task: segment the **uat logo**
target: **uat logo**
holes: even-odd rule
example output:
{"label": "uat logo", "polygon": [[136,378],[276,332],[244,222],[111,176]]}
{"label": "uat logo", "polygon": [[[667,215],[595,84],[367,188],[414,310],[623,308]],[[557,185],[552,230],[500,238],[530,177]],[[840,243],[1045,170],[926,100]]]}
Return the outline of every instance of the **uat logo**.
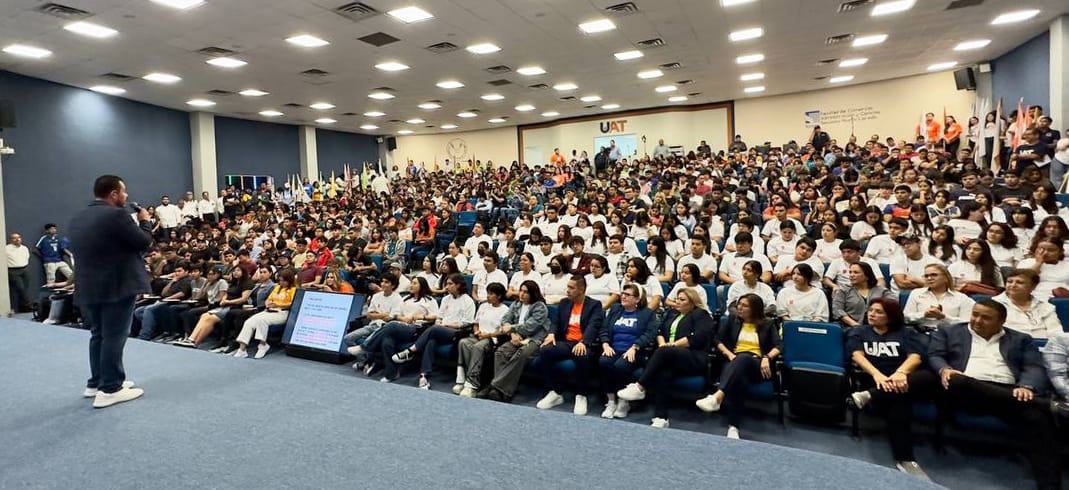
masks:
{"label": "uat logo", "polygon": [[624,132],[627,120],[616,120],[612,121],[600,122],[600,130],[602,134]]}

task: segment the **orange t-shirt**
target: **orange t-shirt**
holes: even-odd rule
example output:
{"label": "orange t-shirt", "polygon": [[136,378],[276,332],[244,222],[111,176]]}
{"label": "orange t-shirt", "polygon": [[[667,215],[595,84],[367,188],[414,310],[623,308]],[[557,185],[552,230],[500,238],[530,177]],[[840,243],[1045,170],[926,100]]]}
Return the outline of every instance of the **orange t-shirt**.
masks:
{"label": "orange t-shirt", "polygon": [[945,133],[945,138],[949,141],[959,137],[962,132],[962,128],[961,125],[955,122],[947,126]]}
{"label": "orange t-shirt", "polygon": [[563,165],[565,163],[565,159],[563,155],[557,154],[552,154],[549,161],[559,167]]}
{"label": "orange t-shirt", "polygon": [[[925,130],[927,141],[931,142],[934,141],[938,141],[941,137],[940,133],[942,129],[941,125],[934,120],[925,124]],[[917,127],[917,133],[920,134],[921,132],[919,124]]]}
{"label": "orange t-shirt", "polygon": [[572,342],[582,341],[583,335],[580,323],[581,323],[581,316],[583,308],[583,304],[579,303],[580,304],[573,304],[567,329],[565,340]]}

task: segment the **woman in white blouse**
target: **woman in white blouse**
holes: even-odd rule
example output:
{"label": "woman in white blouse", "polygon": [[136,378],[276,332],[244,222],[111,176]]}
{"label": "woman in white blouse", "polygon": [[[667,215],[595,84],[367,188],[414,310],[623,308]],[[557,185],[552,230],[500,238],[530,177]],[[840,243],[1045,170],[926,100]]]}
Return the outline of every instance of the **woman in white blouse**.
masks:
{"label": "woman in white blouse", "polygon": [[800,263],[793,267],[792,276],[793,288],[785,287],[779,291],[776,302],[777,315],[785,321],[804,321],[827,322],[829,317],[829,309],[827,299],[822,289],[812,287],[812,282],[816,275],[812,268],[808,264]]}
{"label": "woman in white blouse", "polygon": [[687,253],[682,240],[679,239],[674,228],[670,226],[663,226],[660,231],[660,235],[665,243],[665,250],[669,256],[676,260]]}
{"label": "woman in white blouse", "polygon": [[1045,301],[1053,296],[1053,290],[1059,288],[1069,288],[1069,261],[1066,261],[1063,247],[1056,241],[1049,239],[1042,239],[1036,246],[1033,258],[1025,259],[1019,263],[1018,268],[1023,269],[1031,269],[1039,274],[1039,282],[1033,294],[1041,300]]}
{"label": "woman in white blouse", "polygon": [[976,201],[965,201],[960,205],[961,211],[961,217],[952,219],[947,223],[954,231],[956,241],[959,245],[963,245],[970,240],[974,240],[980,237],[983,229],[986,225],[985,214],[985,209],[983,205]]}
{"label": "woman in white blouse", "polygon": [[[381,354],[385,370],[384,375],[379,381],[388,382],[395,380],[398,376],[398,368],[396,363],[391,360],[392,356],[399,351],[402,344],[414,341],[420,332],[436,322],[438,315],[438,304],[431,295],[430,288],[425,279],[417,277],[411,281],[410,293],[390,315],[397,320],[388,322],[382,329],[367,339],[364,346],[364,352]],[[375,369],[375,361],[365,364],[364,374],[370,375]],[[466,284],[461,277],[462,286]],[[474,316],[474,308],[471,315]]]}
{"label": "woman in white blouse", "polygon": [[628,262],[626,274],[625,273],[624,285],[633,284],[641,288],[645,291],[645,297],[647,302],[647,306],[652,310],[657,310],[661,305],[664,292],[657,277],[653,275],[647,266],[645,261],[638,257],[632,257]]}
{"label": "woman in white blouse", "polygon": [[582,237],[587,244],[589,244],[594,232],[593,226],[591,224],[588,216],[584,214],[580,214],[577,218],[577,222],[575,227],[571,231],[572,236]]}
{"label": "woman in white blouse", "polygon": [[675,268],[675,261],[667,252],[664,247],[665,243],[661,237],[655,236],[647,243],[647,252],[646,263],[651,272],[656,275],[659,281],[669,283],[673,280]]}
{"label": "woman in white blouse", "polygon": [[694,290],[700,299],[705,308],[709,310],[708,303],[708,296],[705,290],[698,281],[701,279],[700,271],[696,264],[685,264],[680,268],[679,275],[679,281],[676,282],[665,300],[666,306],[671,309],[676,309],[675,300],[680,290],[689,288]]}
{"label": "woman in white blouse", "polygon": [[736,302],[743,296],[750,293],[757,294],[763,301],[767,309],[775,309],[776,301],[775,295],[771,288],[768,284],[758,281],[763,271],[763,267],[759,261],[752,260],[745,263],[742,267],[742,273],[743,279],[732,284],[728,290],[726,304],[729,311],[733,314]]}
{"label": "woman in white blouse", "polygon": [[843,241],[838,237],[838,226],[833,223],[824,223],[821,227],[821,239],[816,241],[816,248],[814,253],[823,263],[827,264],[842,257],[839,247]]}
{"label": "woman in white blouse", "polygon": [[567,295],[567,284],[571,276],[567,257],[558,255],[550,259],[549,266],[550,272],[543,275],[539,285],[544,288],[544,300],[546,304],[557,304]]}
{"label": "woman in white blouse", "polygon": [[1013,230],[1008,224],[995,222],[989,225],[984,234],[986,241],[991,253],[992,258],[999,267],[1015,267],[1019,261],[1023,259],[1023,253],[1019,247],[1018,239]]}
{"label": "woman in white blouse", "polygon": [[593,257],[591,261],[590,268],[591,272],[585,276],[587,285],[586,296],[601,302],[604,309],[607,309],[619,299],[620,287],[620,283],[616,276],[609,273],[609,269],[608,260],[604,257],[599,255]]}
{"label": "woman in white blouse", "polygon": [[[430,383],[427,377],[433,366],[437,346],[451,344],[460,330],[474,324],[477,310],[474,301],[467,291],[467,285],[462,275],[453,273],[446,281],[447,295],[442,298],[435,323],[422,332],[412,346],[392,355],[391,359],[393,363],[401,364],[413,359],[418,352],[422,352],[421,367],[418,385],[420,389],[430,389]],[[387,324],[386,329],[391,329]]]}
{"label": "woman in white blouse", "polygon": [[862,241],[866,241],[878,234],[886,233],[886,227],[883,220],[883,214],[881,210],[874,206],[869,206],[866,210],[862,220],[855,222],[852,226],[850,232],[850,237],[855,240]]}
{"label": "woman in white blouse", "polygon": [[991,250],[986,242],[979,240],[971,240],[965,247],[961,260],[951,264],[948,268],[956,286],[956,290],[960,291],[970,284],[979,284],[1003,288],[1003,278],[998,265],[992,255]]}
{"label": "woman in white blouse", "polygon": [[1063,333],[1063,328],[1057,316],[1054,305],[1046,301],[1038,299],[1033,294],[1040,279],[1039,275],[1032,269],[1015,269],[1009,273],[1006,279],[1006,291],[992,299],[1005,305],[1008,313],[1004,326],[1028,334],[1037,339],[1044,339]]}
{"label": "woman in white blouse", "polygon": [[916,323],[932,328],[944,327],[969,321],[974,301],[968,296],[954,290],[954,282],[947,268],[939,264],[934,264],[926,267],[924,271],[924,277],[927,287],[915,289],[911,292],[905,306],[904,315],[908,322]]}

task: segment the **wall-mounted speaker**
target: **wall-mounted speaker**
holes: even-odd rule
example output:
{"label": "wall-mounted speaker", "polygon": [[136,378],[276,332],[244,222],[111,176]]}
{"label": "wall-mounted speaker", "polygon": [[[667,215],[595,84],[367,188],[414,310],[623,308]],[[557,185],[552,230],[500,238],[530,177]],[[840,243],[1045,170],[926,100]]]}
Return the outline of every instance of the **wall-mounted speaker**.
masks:
{"label": "wall-mounted speaker", "polygon": [[387,137],[386,140],[387,150],[390,151],[396,150],[397,146],[397,141],[395,137]]}
{"label": "wall-mounted speaker", "polygon": [[976,82],[974,69],[970,67],[958,70],[954,72],[955,82],[958,90],[976,90]]}
{"label": "wall-mounted speaker", "polygon": [[16,118],[14,101],[8,100],[0,100],[0,129],[7,128],[12,128],[16,127]]}

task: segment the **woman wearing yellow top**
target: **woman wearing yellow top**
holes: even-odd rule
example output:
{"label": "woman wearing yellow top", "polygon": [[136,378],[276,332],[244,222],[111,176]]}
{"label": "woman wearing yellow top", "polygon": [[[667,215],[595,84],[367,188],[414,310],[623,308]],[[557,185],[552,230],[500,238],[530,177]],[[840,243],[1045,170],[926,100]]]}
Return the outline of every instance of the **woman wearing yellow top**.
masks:
{"label": "woman wearing yellow top", "polygon": [[715,393],[695,402],[700,409],[707,412],[716,412],[724,405],[725,417],[729,427],[727,437],[737,439],[747,393],[750,386],[762,379],[770,379],[772,375],[772,362],[781,353],[779,332],[772,320],[765,317],[763,300],[758,295],[750,293],[743,296],[737,301],[737,311],[719,329],[716,342],[716,350],[728,360],[721,375],[719,388]]}
{"label": "woman wearing yellow top", "polygon": [[296,289],[294,272],[288,268],[280,272],[279,283],[274,288],[265,302],[266,310],[255,314],[246,320],[237,338],[239,347],[233,356],[239,358],[248,358],[247,347],[255,332],[255,338],[259,341],[255,358],[259,359],[265,356],[269,349],[267,337],[270,326],[284,324],[287,320]]}

